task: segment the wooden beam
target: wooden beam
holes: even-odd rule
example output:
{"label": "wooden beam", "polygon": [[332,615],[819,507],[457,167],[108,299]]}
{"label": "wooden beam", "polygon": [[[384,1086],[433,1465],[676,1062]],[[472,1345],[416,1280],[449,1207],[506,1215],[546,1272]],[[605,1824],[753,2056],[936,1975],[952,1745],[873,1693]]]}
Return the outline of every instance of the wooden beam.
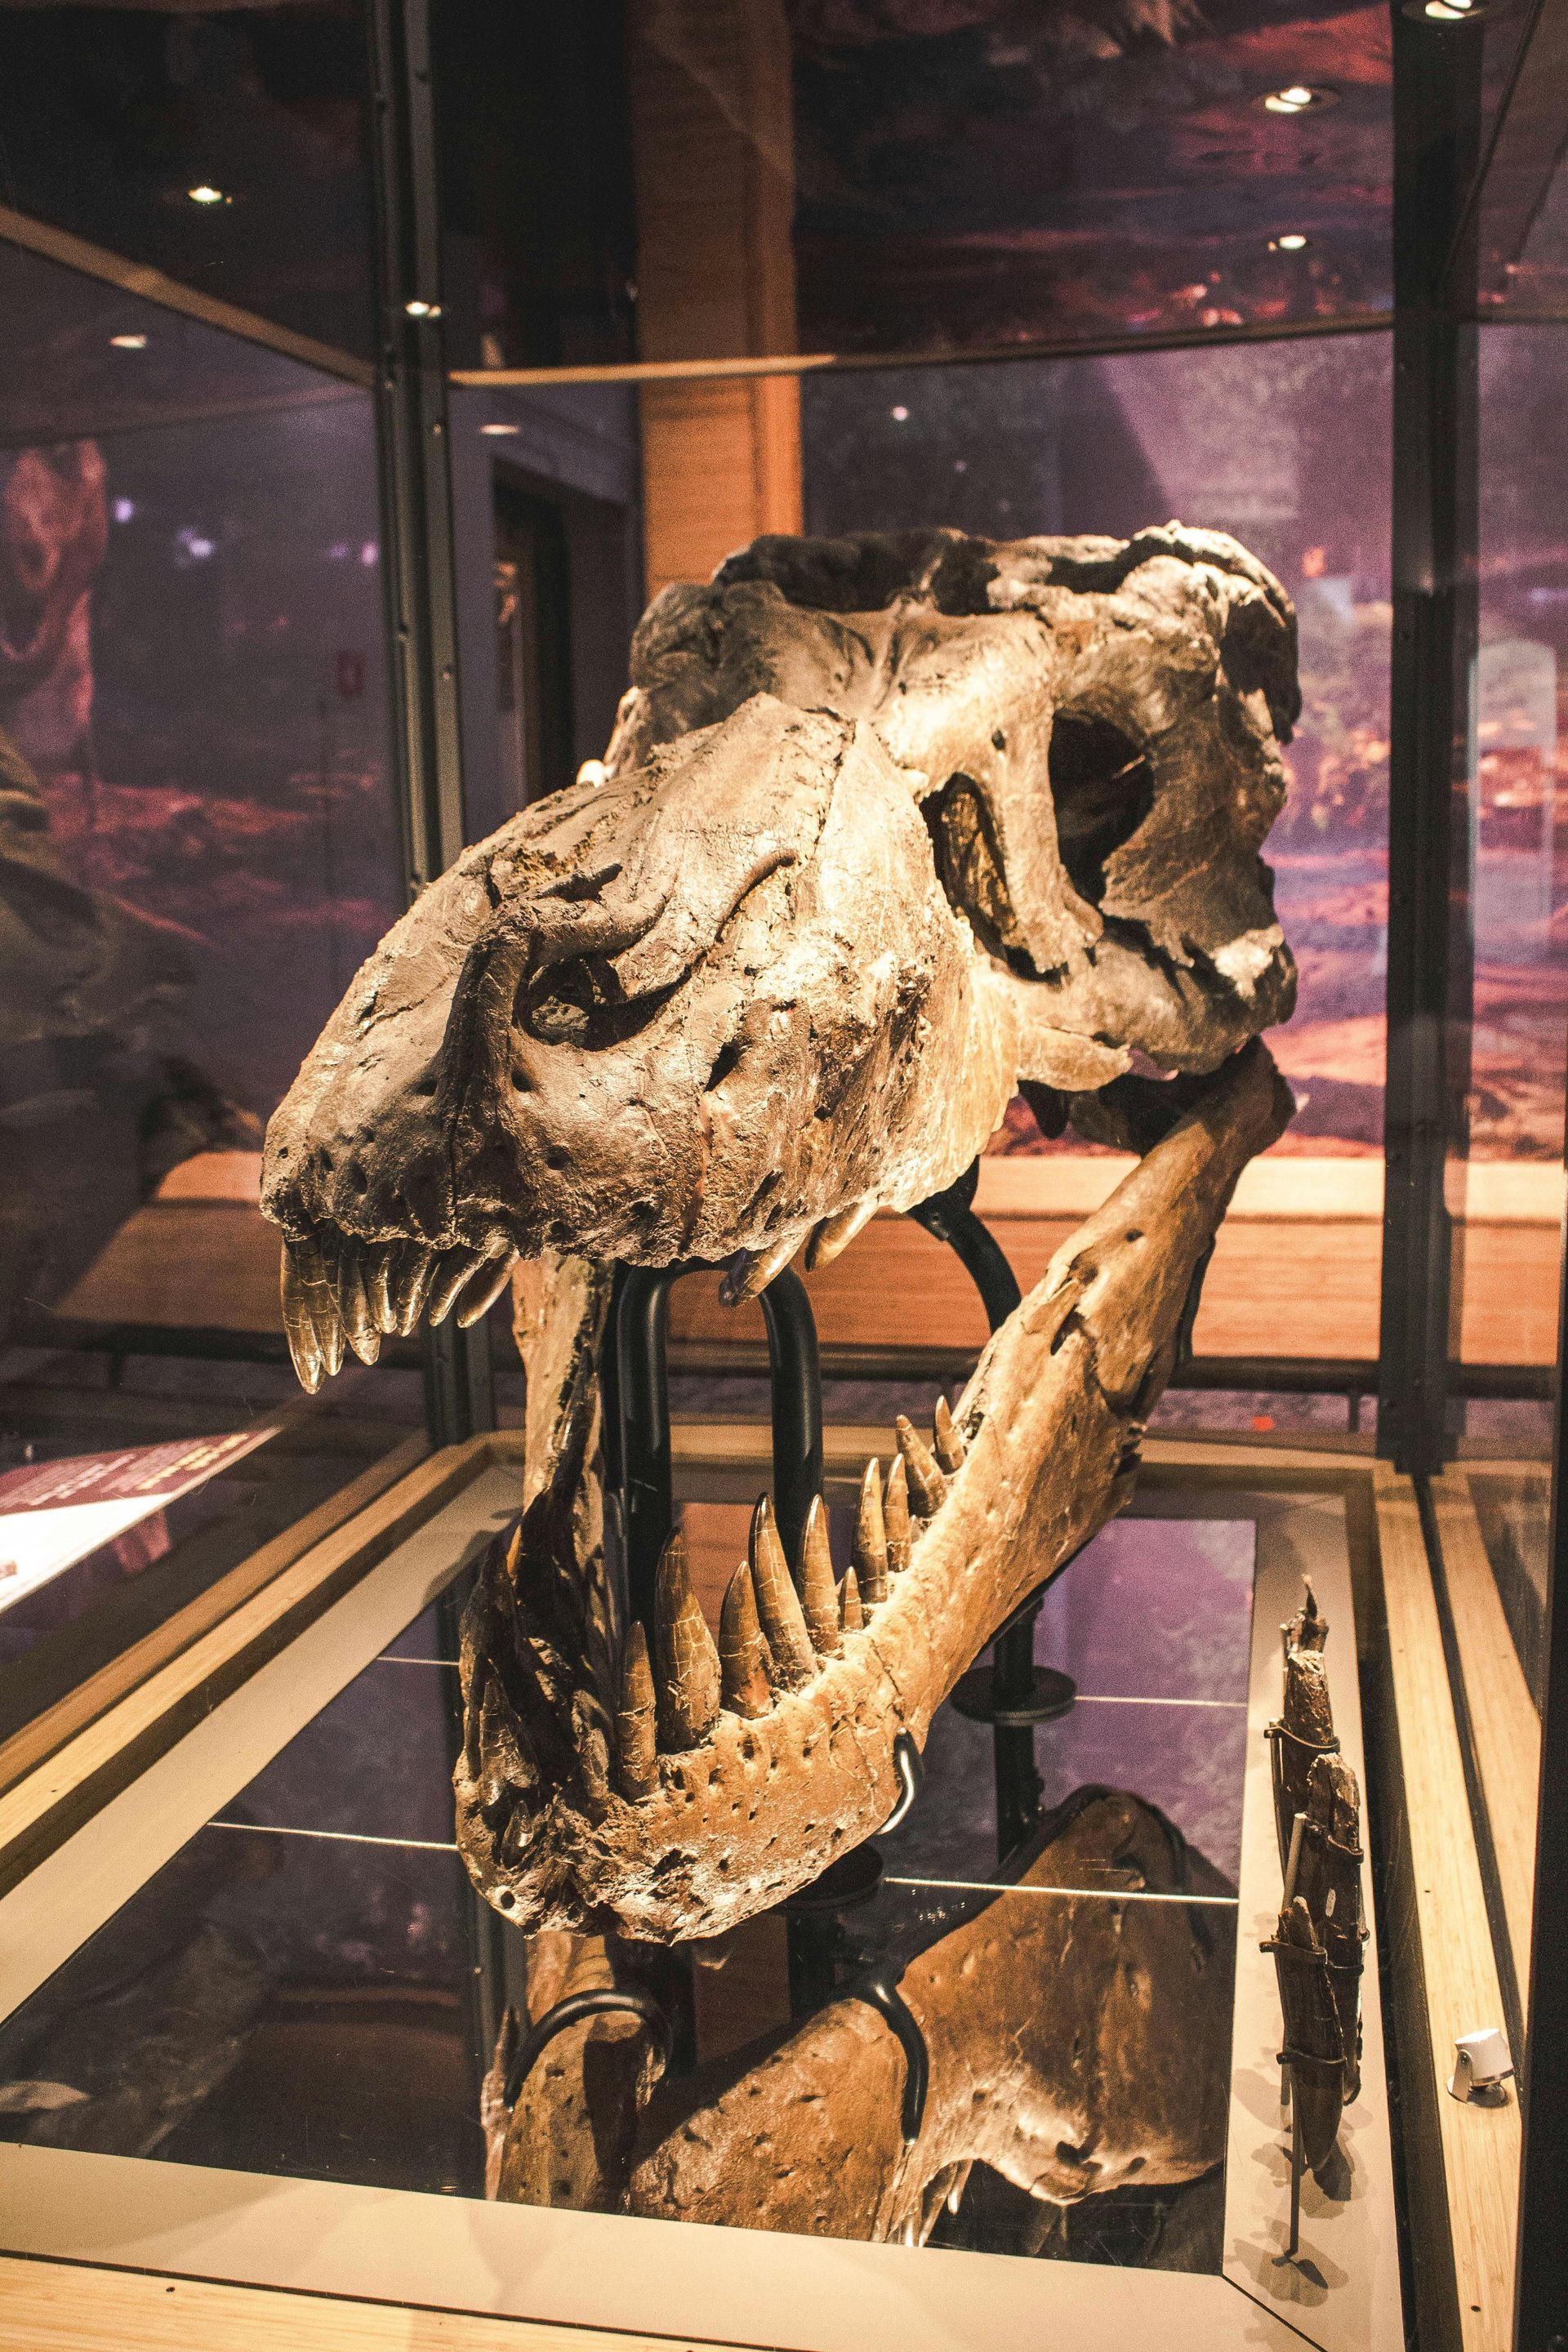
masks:
{"label": "wooden beam", "polygon": [[[648,2337],[489,2316],[423,2310],[124,2271],[0,2255],[0,2305],[4,2305],[5,2352],[647,2352]],[[690,2352],[689,2342],[666,2339],[668,2352]]]}
{"label": "wooden beam", "polygon": [[1431,1480],[1445,1582],[1471,1730],[1474,1758],[1484,1800],[1517,1983],[1522,1989],[1529,1986],[1541,1752],[1541,1727],[1503,1608],[1468,1479],[1463,1470],[1453,1470]]}
{"label": "wooden beam", "polygon": [[[1458,2034],[1503,2023],[1501,1995],[1467,1794],[1463,1758],[1445,1659],[1439,1614],[1413,1486],[1380,1462],[1374,1471],[1393,1732],[1397,1741],[1397,1769],[1385,1776],[1384,1804],[1392,1792],[1398,1814],[1386,1832],[1404,1869],[1408,1912],[1393,1888],[1389,1902],[1394,1961],[1399,2074],[1407,2125],[1405,2136],[1424,2352],[1438,2352],[1450,2342],[1465,2352],[1510,2352],[1521,2131],[1516,2095],[1496,2108],[1458,2102],[1447,2092]],[[1434,2238],[1446,2228],[1452,2273]]]}

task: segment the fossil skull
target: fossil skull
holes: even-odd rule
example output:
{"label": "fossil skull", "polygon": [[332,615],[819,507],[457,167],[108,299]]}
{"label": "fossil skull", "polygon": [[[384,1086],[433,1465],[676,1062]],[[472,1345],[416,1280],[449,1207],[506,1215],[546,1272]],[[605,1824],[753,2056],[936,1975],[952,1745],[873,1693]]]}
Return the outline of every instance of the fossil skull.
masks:
{"label": "fossil skull", "polygon": [[1076,1094],[1100,1087],[1142,1056],[1163,1070],[1205,1070],[1292,1007],[1294,976],[1258,849],[1284,796],[1279,745],[1296,714],[1293,614],[1274,580],[1228,538],[1170,526],[1132,539],[984,542],[948,532],[837,541],[761,540],[707,585],[666,590],[637,632],[631,687],[604,765],[517,816],[427,889],[359,972],[268,1129],[262,1205],[285,1232],[285,1322],[306,1387],[425,1317],[474,1318],[496,1297],[513,1260],[547,1248],[641,1264],[735,1259],[735,1291],[756,1290],[802,1245],[828,1257],[879,1207],[910,1208],[963,1172],[994,1129],[1020,1077]]}

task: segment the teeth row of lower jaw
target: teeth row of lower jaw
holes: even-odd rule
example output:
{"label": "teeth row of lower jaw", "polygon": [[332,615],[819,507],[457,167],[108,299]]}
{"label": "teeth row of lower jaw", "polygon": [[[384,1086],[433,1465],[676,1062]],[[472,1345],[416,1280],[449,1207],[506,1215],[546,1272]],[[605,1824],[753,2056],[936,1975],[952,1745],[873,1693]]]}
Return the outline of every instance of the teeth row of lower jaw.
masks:
{"label": "teeth row of lower jaw", "polygon": [[860,1492],[850,1565],[840,1585],[835,1582],[821,1496],[814,1498],[793,1576],[766,1497],[753,1511],[748,1559],[736,1570],[724,1596],[717,1643],[693,1591],[683,1537],[672,1534],[661,1558],[656,1584],[652,1654],[641,1623],[632,1625],[626,1647],[612,1742],[587,1722],[579,1723],[580,1760],[590,1793],[611,1787],[634,1804],[655,1794],[660,1784],[660,1758],[701,1747],[724,1710],[751,1720],[767,1715],[780,1697],[805,1689],[828,1658],[840,1654],[845,1638],[870,1623],[895,1580],[910,1566],[916,1530],[940,1508],[964,1458],[965,1442],[943,1400],[937,1409],[931,1447],[901,1415],[897,1423],[899,1451],[884,1488],[879,1462],[868,1465]]}
{"label": "teeth row of lower jaw", "polygon": [[520,1253],[500,1242],[483,1251],[461,1243],[439,1247],[415,1240],[372,1241],[327,1225],[302,1240],[284,1240],[281,1265],[282,1315],[293,1365],[303,1386],[311,1393],[340,1369],[350,1348],[366,1365],[376,1361],[383,1336],[410,1336],[422,1319],[438,1325],[453,1310],[464,1328],[481,1318],[500,1296]]}

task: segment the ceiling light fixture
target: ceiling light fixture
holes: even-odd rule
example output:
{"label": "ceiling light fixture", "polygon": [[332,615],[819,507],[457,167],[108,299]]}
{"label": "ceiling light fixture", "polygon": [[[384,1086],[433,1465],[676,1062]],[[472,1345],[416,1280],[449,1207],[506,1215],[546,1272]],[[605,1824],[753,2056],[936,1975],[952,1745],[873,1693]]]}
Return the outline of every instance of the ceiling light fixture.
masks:
{"label": "ceiling light fixture", "polygon": [[142,351],[147,347],[149,338],[144,332],[124,332],[112,335],[110,340],[112,348],[127,351]]}
{"label": "ceiling light fixture", "polygon": [[1407,18],[1449,24],[1480,20],[1489,14],[1488,0],[1404,0],[1402,12]]}
{"label": "ceiling light fixture", "polygon": [[1289,232],[1268,240],[1268,250],[1278,252],[1295,253],[1307,249],[1310,241],[1303,233]]}
{"label": "ceiling light fixture", "polygon": [[496,437],[518,436],[521,428],[514,423],[497,421],[489,421],[481,425],[479,430],[482,435]]}
{"label": "ceiling light fixture", "polygon": [[189,188],[186,192],[189,201],[199,205],[207,206],[223,205],[229,201],[224,191],[209,184],[202,183]]}
{"label": "ceiling light fixture", "polygon": [[1294,83],[1264,95],[1259,102],[1266,110],[1280,115],[1294,116],[1310,112],[1321,112],[1338,102],[1339,92],[1327,86]]}
{"label": "ceiling light fixture", "polygon": [[416,299],[405,303],[405,315],[417,320],[438,318],[441,314],[440,305]]}

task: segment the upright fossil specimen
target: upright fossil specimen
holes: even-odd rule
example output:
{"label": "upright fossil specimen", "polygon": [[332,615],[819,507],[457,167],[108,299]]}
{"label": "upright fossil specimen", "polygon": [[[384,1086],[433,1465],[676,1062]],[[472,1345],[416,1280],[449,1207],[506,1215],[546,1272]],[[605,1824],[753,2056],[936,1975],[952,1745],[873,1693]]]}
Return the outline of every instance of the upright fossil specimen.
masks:
{"label": "upright fossil specimen", "polygon": [[[1279,744],[1297,714],[1293,614],[1277,582],[1231,540],[1172,525],[1128,540],[983,541],[945,531],[841,541],[760,540],[703,586],[666,590],[637,632],[629,691],[605,762],[511,821],[426,893],[360,972],[269,1129],[263,1205],[284,1229],[283,1315],[306,1387],[425,1317],[482,1314],[521,1256],[532,1435],[522,1521],[481,1578],[464,1640],[468,1737],[457,1776],[459,1842],[485,1895],[527,1927],[615,1925],[655,1939],[710,1933],[790,1892],[879,1825],[894,1801],[897,1736],[922,1741],[933,1710],[1000,1622],[1124,1498],[1142,1423],[1168,1372],[1191,1284],[1243,1164],[1280,1130],[1290,1102],[1256,1034],[1290,1012],[1295,980],[1258,849],[1284,794]],[[906,1437],[834,1632],[822,1557],[785,1563],[764,1517],[714,1646],[672,1555],[647,1649],[620,1623],[600,1543],[594,1365],[612,1262],[727,1261],[731,1297],[755,1295],[804,1246],[808,1265],[841,1251],[878,1209],[912,1207],[967,1169],[1022,1082],[1051,1122],[1071,1115],[1097,1139],[1152,1148],[996,1338],[934,1451]]]}

